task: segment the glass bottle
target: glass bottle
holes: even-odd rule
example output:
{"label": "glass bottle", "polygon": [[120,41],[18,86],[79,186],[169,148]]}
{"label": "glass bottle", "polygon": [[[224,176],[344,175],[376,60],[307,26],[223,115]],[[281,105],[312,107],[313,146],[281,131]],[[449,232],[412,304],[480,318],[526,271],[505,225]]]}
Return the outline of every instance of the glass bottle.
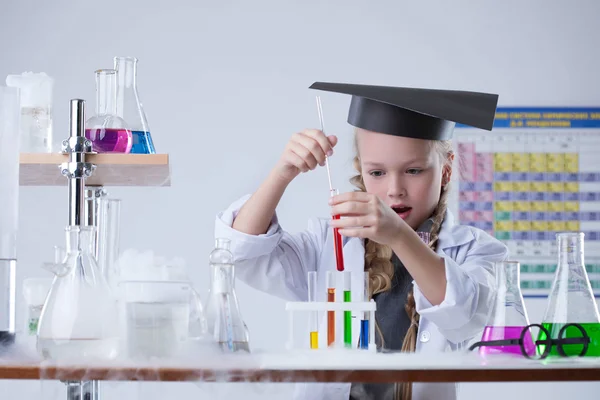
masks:
{"label": "glass bottle", "polygon": [[39,322],[37,348],[42,357],[50,359],[112,359],[117,356],[119,339],[118,317],[116,304],[109,287],[92,254],[94,245],[93,240],[96,228],[89,226],[67,226],[66,231],[66,253],[62,262],[45,264],[45,267],[55,274],[53,282],[43,307]]}
{"label": "glass bottle", "polygon": [[208,295],[207,306],[207,318],[208,332],[219,345],[223,351],[232,352],[241,350],[249,352],[249,336],[240,311],[234,287],[234,269],[233,256],[230,250],[230,240],[218,238],[214,249],[211,253],[209,258],[211,270],[211,287]]}
{"label": "glass bottle", "polygon": [[[557,235],[558,249],[558,263],[548,300],[542,324],[548,331],[552,339],[559,339],[560,330],[567,324],[577,323],[584,329],[590,340],[586,356],[600,356],[600,317],[584,262],[584,232],[562,233]],[[574,338],[583,336],[576,326],[569,326],[560,339]],[[564,352],[568,355],[580,354],[581,345],[563,345]],[[553,346],[548,356],[559,356],[558,346]],[[540,340],[546,339],[545,334],[542,330]]]}
{"label": "glass bottle", "polygon": [[[520,287],[520,262],[508,261],[506,262],[499,262],[495,264],[497,290],[497,295],[482,336],[482,342],[501,340],[519,339],[522,335],[523,331],[529,324],[529,320]],[[484,355],[488,354],[507,353],[522,355],[521,346],[509,345],[504,346],[484,346],[480,347],[480,354]],[[530,334],[526,334],[524,340],[523,346],[528,355],[535,356],[535,347],[533,343],[533,339]]]}
{"label": "glass bottle", "polygon": [[85,126],[85,136],[92,141],[92,150],[99,153],[107,152],[124,153],[130,153],[132,146],[132,133],[124,120],[117,115],[116,104],[116,71],[112,69],[102,69],[96,71],[96,111],[95,115],[87,119]]}
{"label": "glass bottle", "polygon": [[137,86],[137,58],[133,57],[114,57],[114,69],[117,70],[117,113],[121,117],[128,123],[132,130],[133,138],[133,145],[131,149],[131,153],[146,154],[155,154],[155,150],[145,112],[139,97]]}
{"label": "glass bottle", "polygon": [[18,88],[0,86],[0,206],[0,342],[0,354],[3,347],[14,343],[16,331],[15,321],[16,313],[16,276],[19,188],[19,137],[21,116],[20,103],[20,93]]}

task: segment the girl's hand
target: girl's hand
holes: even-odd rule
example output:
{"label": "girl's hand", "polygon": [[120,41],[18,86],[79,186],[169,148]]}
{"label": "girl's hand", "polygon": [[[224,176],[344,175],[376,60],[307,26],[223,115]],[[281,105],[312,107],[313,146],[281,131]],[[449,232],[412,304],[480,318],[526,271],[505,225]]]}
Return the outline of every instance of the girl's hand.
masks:
{"label": "girl's hand", "polygon": [[308,129],[298,133],[294,134],[286,146],[284,151],[275,167],[274,172],[276,176],[289,183],[302,172],[306,172],[315,169],[318,165],[325,166],[325,156],[332,154],[333,148],[337,143],[337,136],[326,136],[321,130]]}
{"label": "girl's hand", "polygon": [[364,192],[349,192],[332,197],[329,202],[332,207],[331,211],[333,215],[339,215],[345,218],[331,220],[332,227],[339,228],[339,233],[345,236],[354,237],[367,238],[383,245],[391,245],[395,238],[397,238],[402,229],[408,226],[396,212],[375,195]]}

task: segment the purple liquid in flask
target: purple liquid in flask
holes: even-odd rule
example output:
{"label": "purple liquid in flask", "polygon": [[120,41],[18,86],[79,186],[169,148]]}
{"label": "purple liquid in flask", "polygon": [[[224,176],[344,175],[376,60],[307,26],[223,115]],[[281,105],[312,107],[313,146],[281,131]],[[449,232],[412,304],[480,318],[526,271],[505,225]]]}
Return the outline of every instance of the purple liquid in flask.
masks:
{"label": "purple liquid in flask", "polygon": [[132,143],[132,133],[129,129],[97,128],[85,129],[85,134],[86,138],[92,141],[92,150],[101,153],[110,152],[117,153],[128,153],[131,151]]}
{"label": "purple liquid in flask", "polygon": [[[525,326],[486,326],[483,333],[481,341],[485,342],[488,341],[502,340],[519,339],[521,336]],[[521,345],[506,345],[504,346],[481,346],[479,349],[480,354],[484,355],[504,353],[522,355]],[[530,331],[524,336],[524,349],[529,356],[534,356],[536,353],[536,349]]]}

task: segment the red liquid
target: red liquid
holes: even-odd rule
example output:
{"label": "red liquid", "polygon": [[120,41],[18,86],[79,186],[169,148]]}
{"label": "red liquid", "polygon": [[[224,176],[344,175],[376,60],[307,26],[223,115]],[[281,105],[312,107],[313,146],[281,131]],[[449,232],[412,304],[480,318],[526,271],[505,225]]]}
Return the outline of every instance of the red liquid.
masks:
{"label": "red liquid", "polygon": [[[511,339],[520,339],[524,327],[520,326],[517,327],[513,326],[486,326],[482,336],[482,341],[502,340]],[[518,345],[507,345],[505,346],[483,346],[479,348],[480,354],[491,354],[506,353],[522,355],[521,347]],[[528,355],[533,356],[536,354],[536,349],[530,334],[525,336],[524,345],[526,351]]]}
{"label": "red liquid", "polygon": [[[338,228],[334,228],[334,239],[335,251],[337,270],[340,271],[344,271],[343,248],[342,239],[340,234]],[[332,218],[339,220],[341,216],[336,215]]]}

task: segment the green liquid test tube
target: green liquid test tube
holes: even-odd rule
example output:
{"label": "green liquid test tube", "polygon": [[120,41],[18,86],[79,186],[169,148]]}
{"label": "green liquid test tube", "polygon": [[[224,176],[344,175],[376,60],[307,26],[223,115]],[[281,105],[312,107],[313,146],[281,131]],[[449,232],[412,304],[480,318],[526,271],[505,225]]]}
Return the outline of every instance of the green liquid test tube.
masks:
{"label": "green liquid test tube", "polygon": [[[352,311],[344,311],[344,342],[346,347],[351,348],[352,346]],[[344,302],[351,303],[351,276],[350,271],[343,271],[343,292]]]}

